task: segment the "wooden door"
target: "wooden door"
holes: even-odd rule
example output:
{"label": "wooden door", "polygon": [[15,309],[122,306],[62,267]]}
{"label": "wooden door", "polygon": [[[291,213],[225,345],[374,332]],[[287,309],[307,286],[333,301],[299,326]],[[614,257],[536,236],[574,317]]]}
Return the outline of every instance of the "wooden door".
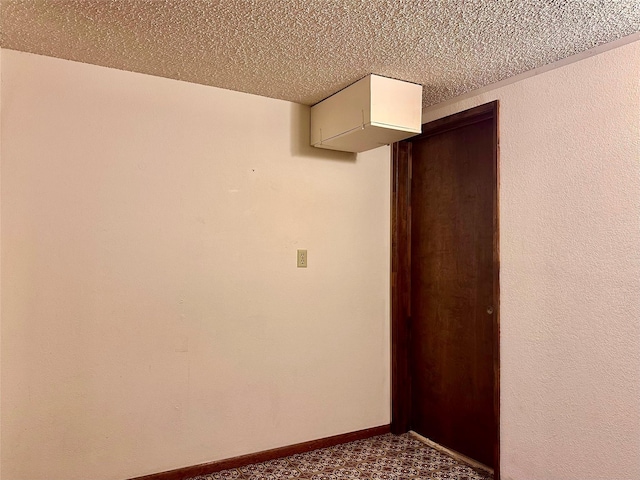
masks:
{"label": "wooden door", "polygon": [[[497,464],[498,393],[497,184],[497,104],[490,104],[424,126],[422,135],[413,138],[394,148],[394,172],[397,192],[401,189],[405,205],[398,211],[400,199],[394,197],[394,302],[405,302],[403,308],[394,308],[394,325],[405,323],[404,351],[398,351],[397,332],[394,328],[394,364],[405,362],[403,393],[406,411],[400,417],[406,428],[491,467]],[[404,228],[398,223],[397,213],[404,215]],[[403,265],[398,265],[399,249],[403,249]]]}

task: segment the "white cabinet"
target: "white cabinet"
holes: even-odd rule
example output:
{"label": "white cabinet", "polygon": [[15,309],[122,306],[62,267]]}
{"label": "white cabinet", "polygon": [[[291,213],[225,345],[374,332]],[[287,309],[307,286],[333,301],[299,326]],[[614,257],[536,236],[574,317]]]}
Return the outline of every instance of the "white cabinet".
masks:
{"label": "white cabinet", "polygon": [[343,151],[360,152],[375,148],[381,145],[389,144],[421,133],[422,85],[402,81],[376,75],[369,75],[311,107],[311,144],[316,147]]}

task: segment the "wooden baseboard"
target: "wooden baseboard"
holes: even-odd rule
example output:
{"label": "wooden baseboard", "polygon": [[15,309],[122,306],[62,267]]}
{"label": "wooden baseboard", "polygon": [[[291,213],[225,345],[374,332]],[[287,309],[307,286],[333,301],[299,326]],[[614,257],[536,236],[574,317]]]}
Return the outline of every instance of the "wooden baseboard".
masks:
{"label": "wooden baseboard", "polygon": [[228,469],[241,467],[252,464],[289,456],[314,450],[328,447],[385,434],[390,432],[390,424],[380,426],[310,441],[227,459],[177,469],[139,477],[134,478],[129,480],[183,480],[200,475],[204,475]]}

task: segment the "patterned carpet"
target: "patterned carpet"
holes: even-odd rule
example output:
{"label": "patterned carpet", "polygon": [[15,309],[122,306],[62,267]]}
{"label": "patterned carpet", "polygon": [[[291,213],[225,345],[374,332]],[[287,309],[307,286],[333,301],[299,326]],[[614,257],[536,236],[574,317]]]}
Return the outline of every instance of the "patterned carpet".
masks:
{"label": "patterned carpet", "polygon": [[408,434],[397,436],[387,434],[380,436],[296,455],[236,469],[227,470],[207,475],[195,477],[188,480],[215,480],[226,479],[249,480],[346,480],[350,479],[371,480],[492,480],[492,475],[475,469],[429,447]]}

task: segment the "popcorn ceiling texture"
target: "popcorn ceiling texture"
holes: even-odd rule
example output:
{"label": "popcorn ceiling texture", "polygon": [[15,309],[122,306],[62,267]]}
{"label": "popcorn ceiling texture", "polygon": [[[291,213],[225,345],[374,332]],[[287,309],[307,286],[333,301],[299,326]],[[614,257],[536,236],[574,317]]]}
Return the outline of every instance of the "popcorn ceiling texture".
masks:
{"label": "popcorn ceiling texture", "polygon": [[459,0],[455,1],[397,0],[231,0],[214,1],[2,0],[1,47],[198,83],[312,105],[371,72],[424,85],[423,106],[427,106],[640,31],[640,3],[636,0]]}

